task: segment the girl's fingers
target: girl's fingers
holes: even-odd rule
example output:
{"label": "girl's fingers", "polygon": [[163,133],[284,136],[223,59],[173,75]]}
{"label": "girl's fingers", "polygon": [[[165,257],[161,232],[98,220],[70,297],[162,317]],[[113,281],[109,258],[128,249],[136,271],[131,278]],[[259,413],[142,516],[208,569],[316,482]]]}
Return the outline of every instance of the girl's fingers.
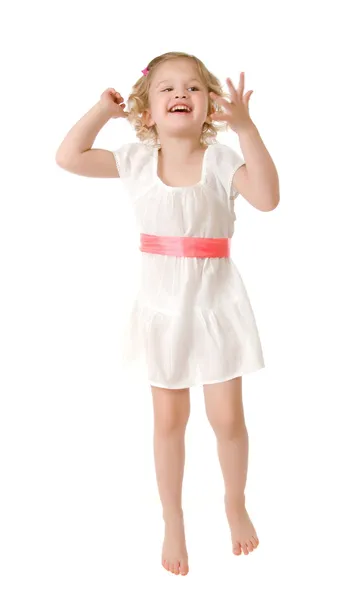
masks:
{"label": "girl's fingers", "polygon": [[119,100],[121,102],[124,100],[120,93],[119,92],[115,92],[114,94],[117,100]]}
{"label": "girl's fingers", "polygon": [[230,78],[227,78],[226,81],[230,90],[231,90],[231,96],[233,102],[237,101],[237,93],[235,88]]}
{"label": "girl's fingers", "polygon": [[228,121],[228,119],[226,113],[211,113],[213,114],[209,115],[210,119],[213,121]]}
{"label": "girl's fingers", "polygon": [[241,98],[242,98],[244,92],[245,76],[244,72],[241,72],[240,77],[239,83],[238,90],[237,90]]}
{"label": "girl's fingers", "polygon": [[253,90],[250,90],[252,91],[248,91],[245,95],[244,98],[244,102],[248,108],[249,102],[249,100],[253,92]]}
{"label": "girl's fingers", "polygon": [[121,99],[121,95],[113,88],[109,88],[107,91],[111,94],[115,101],[119,99],[120,97]]}
{"label": "girl's fingers", "polygon": [[211,92],[210,95],[214,102],[226,109],[228,109],[230,104],[226,99],[219,96],[213,92]]}

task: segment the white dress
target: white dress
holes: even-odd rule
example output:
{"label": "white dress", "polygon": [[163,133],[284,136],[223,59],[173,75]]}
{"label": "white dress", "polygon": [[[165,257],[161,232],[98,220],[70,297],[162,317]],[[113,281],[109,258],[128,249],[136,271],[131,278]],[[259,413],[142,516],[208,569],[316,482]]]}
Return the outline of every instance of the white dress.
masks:
{"label": "white dress", "polygon": [[[264,362],[261,344],[253,312],[244,284],[232,258],[193,258],[141,253],[141,275],[137,293],[129,319],[126,335],[125,357],[128,361],[141,360],[150,384],[159,387],[177,389],[224,381],[263,368]],[[233,237],[235,216],[234,203],[237,193],[232,184],[233,175],[245,161],[229,146],[216,142],[210,144],[204,154],[201,179],[196,185],[177,187],[167,186],[158,176],[158,148],[137,142],[124,145],[113,152],[122,182],[125,186],[133,205],[139,232],[158,236]]]}

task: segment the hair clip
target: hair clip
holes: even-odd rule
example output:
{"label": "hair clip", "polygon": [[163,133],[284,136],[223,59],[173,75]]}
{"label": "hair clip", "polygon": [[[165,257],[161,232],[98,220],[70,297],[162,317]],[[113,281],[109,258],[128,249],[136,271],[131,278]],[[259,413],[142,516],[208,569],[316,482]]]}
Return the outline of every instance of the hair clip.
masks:
{"label": "hair clip", "polygon": [[142,70],[143,75],[146,76],[149,72],[149,70],[147,66],[146,68]]}

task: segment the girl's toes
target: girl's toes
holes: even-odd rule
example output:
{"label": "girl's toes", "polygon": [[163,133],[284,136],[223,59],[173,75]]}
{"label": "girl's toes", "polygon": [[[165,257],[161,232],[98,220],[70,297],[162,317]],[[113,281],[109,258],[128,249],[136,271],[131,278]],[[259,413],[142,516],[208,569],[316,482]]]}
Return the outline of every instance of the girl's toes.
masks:
{"label": "girl's toes", "polygon": [[236,555],[240,555],[241,553],[241,547],[239,543],[240,542],[236,542],[235,544],[234,542],[233,549],[233,553]]}
{"label": "girl's toes", "polygon": [[182,576],[186,576],[188,574],[189,570],[188,564],[186,563],[182,564],[181,562],[180,569],[180,573]]}
{"label": "girl's toes", "polygon": [[174,565],[174,573],[177,575],[179,575],[179,569],[180,565],[178,561],[176,561]]}
{"label": "girl's toes", "polygon": [[240,546],[242,546],[242,548],[244,555],[248,555],[249,553],[246,543],[244,543]]}
{"label": "girl's toes", "polygon": [[249,540],[246,544],[247,547],[249,552],[253,552],[254,548],[252,542],[250,541]]}

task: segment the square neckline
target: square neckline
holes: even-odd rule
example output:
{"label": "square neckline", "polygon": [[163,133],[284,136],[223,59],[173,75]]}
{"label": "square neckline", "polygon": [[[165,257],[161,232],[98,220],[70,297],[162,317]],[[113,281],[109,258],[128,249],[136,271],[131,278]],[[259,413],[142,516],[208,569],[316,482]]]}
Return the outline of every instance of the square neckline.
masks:
{"label": "square neckline", "polygon": [[202,161],[201,172],[201,176],[199,181],[194,184],[189,185],[185,186],[172,186],[167,184],[160,178],[158,174],[159,158],[159,152],[160,148],[154,148],[154,172],[153,174],[156,182],[166,189],[171,190],[189,190],[195,188],[204,184],[206,180],[207,168],[207,157],[208,151],[212,144],[208,144],[208,145],[204,152]]}

